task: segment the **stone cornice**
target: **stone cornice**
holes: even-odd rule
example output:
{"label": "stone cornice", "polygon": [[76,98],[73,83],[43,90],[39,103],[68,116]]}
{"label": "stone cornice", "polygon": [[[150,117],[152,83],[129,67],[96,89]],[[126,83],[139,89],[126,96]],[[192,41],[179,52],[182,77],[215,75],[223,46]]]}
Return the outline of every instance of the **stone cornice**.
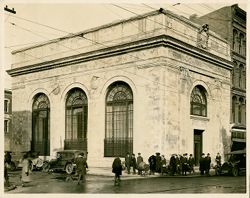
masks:
{"label": "stone cornice", "polygon": [[136,51],[158,47],[163,46],[170,47],[188,54],[197,58],[203,59],[205,61],[210,62],[226,69],[232,70],[232,62],[223,58],[217,56],[207,51],[188,44],[169,36],[163,35],[153,37],[132,42],[124,44],[118,45],[84,53],[79,54],[71,56],[35,64],[25,66],[19,68],[11,69],[7,71],[12,77],[40,71],[76,64],[95,60],[115,56],[125,54]]}

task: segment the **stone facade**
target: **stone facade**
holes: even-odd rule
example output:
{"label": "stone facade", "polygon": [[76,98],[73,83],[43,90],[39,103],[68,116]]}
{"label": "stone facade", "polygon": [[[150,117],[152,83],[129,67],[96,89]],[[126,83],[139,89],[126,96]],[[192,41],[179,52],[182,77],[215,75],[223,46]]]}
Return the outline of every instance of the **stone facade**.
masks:
{"label": "stone facade", "polygon": [[[232,77],[231,82],[232,86],[231,93],[231,122],[232,140],[235,144],[231,149],[241,149],[245,147],[246,137],[246,12],[240,8],[235,3],[234,5],[225,7],[200,17],[199,18],[191,17],[192,21],[202,24],[206,23],[210,25],[210,29],[214,31],[220,35],[230,43],[231,47],[231,53],[233,64]],[[224,20],[218,20],[216,19],[223,19]],[[239,144],[235,142],[240,142]]]}
{"label": "stone facade", "polygon": [[[30,149],[32,137],[32,107],[36,94],[41,93],[45,94],[49,100],[49,126],[50,156],[54,155],[56,149],[64,149],[65,131],[65,105],[67,94],[71,89],[76,87],[82,89],[87,96],[88,106],[87,130],[88,152],[88,161],[90,166],[106,166],[110,167],[113,157],[104,157],[105,117],[106,96],[111,84],[120,81],[124,82],[131,88],[133,95],[133,153],[141,152],[145,160],[152,154],[158,152],[165,154],[167,158],[173,153],[194,153],[194,130],[202,131],[202,152],[210,152],[213,157],[217,152],[226,153],[230,148],[230,75],[232,67],[230,53],[230,46],[219,36],[212,32],[208,32],[207,44],[205,48],[197,45],[201,27],[184,18],[167,11],[157,11],[71,35],[39,45],[13,52],[14,60],[12,67],[8,72],[13,78],[12,84],[13,94],[13,121],[15,125],[15,133],[22,133],[20,145],[23,145],[22,150]],[[190,115],[190,103],[192,90],[198,85],[205,89],[207,104],[207,116]]]}

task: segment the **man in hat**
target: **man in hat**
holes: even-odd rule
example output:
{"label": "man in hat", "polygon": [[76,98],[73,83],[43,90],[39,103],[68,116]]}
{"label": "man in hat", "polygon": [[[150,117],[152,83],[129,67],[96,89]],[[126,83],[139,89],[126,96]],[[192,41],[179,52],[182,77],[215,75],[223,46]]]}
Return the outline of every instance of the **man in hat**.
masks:
{"label": "man in hat", "polygon": [[76,171],[78,175],[78,183],[76,184],[80,184],[80,181],[82,177],[82,181],[85,182],[86,178],[85,176],[86,174],[86,170],[88,167],[87,162],[85,157],[84,159],[84,153],[80,153],[77,158],[76,161]]}
{"label": "man in hat", "polygon": [[131,159],[131,165],[133,169],[133,174],[136,174],[136,164],[137,166],[135,155],[133,152]]}
{"label": "man in hat", "polygon": [[188,164],[187,153],[184,153],[182,159],[181,158],[182,170],[182,175],[186,175],[184,176],[188,175],[186,174],[188,169]]}
{"label": "man in hat", "polygon": [[176,172],[177,164],[177,160],[176,159],[177,155],[176,154],[172,154],[172,155],[170,159],[169,166],[170,164],[170,174],[173,176]]}
{"label": "man in hat", "polygon": [[156,172],[159,173],[161,172],[161,157],[159,152],[157,152],[156,155]]}
{"label": "man in hat", "polygon": [[150,167],[150,174],[154,175],[156,168],[156,156],[155,155],[151,155],[148,160]]}
{"label": "man in hat", "polygon": [[194,170],[195,160],[192,154],[189,155],[188,164],[190,168],[190,173],[193,172],[194,174]]}
{"label": "man in hat", "polygon": [[142,171],[139,167],[140,163],[143,162],[143,156],[142,158],[141,153],[138,153],[137,159],[137,163],[138,175],[142,175]]}
{"label": "man in hat", "polygon": [[204,175],[205,167],[205,155],[203,152],[202,155],[199,161],[199,166],[200,174],[203,175]]}
{"label": "man in hat", "polygon": [[221,166],[221,157],[220,153],[217,153],[216,157],[215,161],[216,159],[216,162],[217,166]]}
{"label": "man in hat", "polygon": [[129,152],[128,151],[125,157],[125,164],[127,169],[127,173],[130,174],[131,158],[131,156]]}
{"label": "man in hat", "polygon": [[207,176],[210,176],[209,172],[210,170],[211,158],[209,153],[207,153],[207,156],[205,158],[205,172]]}

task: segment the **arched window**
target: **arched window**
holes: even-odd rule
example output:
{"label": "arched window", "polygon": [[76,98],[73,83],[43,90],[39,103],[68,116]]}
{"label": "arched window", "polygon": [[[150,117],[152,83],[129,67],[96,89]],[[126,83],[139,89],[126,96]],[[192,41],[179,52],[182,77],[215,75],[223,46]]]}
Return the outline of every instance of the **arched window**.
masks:
{"label": "arched window", "polygon": [[236,50],[237,47],[236,47],[238,32],[237,34],[237,30],[234,29],[233,32],[233,50]]}
{"label": "arched window", "polygon": [[48,98],[45,94],[41,93],[38,93],[34,98],[34,100],[32,108],[32,135],[31,150],[40,154],[38,155],[42,155],[46,156],[50,155],[50,133],[49,129],[50,121],[50,103]]}
{"label": "arched window", "polygon": [[88,103],[86,95],[80,88],[73,88],[68,92],[66,102],[66,120],[65,124],[66,130],[65,139],[65,143],[64,145],[65,149],[72,149],[87,150],[87,129],[88,107]]}
{"label": "arched window", "polygon": [[236,72],[235,72],[237,67],[237,63],[235,60],[233,63],[232,76],[232,86],[235,87],[235,76]]}
{"label": "arched window", "polygon": [[232,102],[232,122],[235,123],[236,118],[235,120],[236,112],[235,114],[236,110],[235,112],[236,108],[236,102],[237,98],[234,96],[233,95]]}
{"label": "arched window", "polygon": [[239,88],[243,88],[243,69],[244,69],[242,64],[240,64],[239,67]]}
{"label": "arched window", "polygon": [[206,90],[201,86],[199,85],[195,87],[194,88],[191,95],[191,115],[195,115],[202,116],[206,117],[207,115],[207,105],[206,94]]}
{"label": "arched window", "polygon": [[125,82],[118,81],[108,86],[108,91],[106,97],[106,112],[105,119],[106,117],[105,129],[104,152],[104,157],[113,157],[118,155],[124,158],[127,152],[133,153],[133,94],[131,89]]}
{"label": "arched window", "polygon": [[241,32],[239,36],[239,54],[243,55],[243,46],[244,36]]}
{"label": "arched window", "polygon": [[238,122],[241,123],[242,123],[242,110],[243,102],[243,98],[240,98],[239,101],[238,114]]}

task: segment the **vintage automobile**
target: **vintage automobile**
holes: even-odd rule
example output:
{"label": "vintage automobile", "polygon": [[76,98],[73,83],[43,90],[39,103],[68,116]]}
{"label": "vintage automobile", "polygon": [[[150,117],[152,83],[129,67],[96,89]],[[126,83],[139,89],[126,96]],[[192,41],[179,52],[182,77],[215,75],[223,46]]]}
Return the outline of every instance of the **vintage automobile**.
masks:
{"label": "vintage automobile", "polygon": [[57,151],[56,155],[56,159],[52,159],[49,161],[44,161],[43,166],[43,170],[44,172],[59,171],[66,171],[67,174],[72,174],[75,170],[75,165],[76,167],[75,161],[79,154],[84,154],[84,157],[87,157],[87,152],[82,150],[65,150],[61,151]]}
{"label": "vintage automobile", "polygon": [[233,176],[237,176],[241,174],[245,174],[246,172],[246,151],[245,149],[243,150],[239,150],[233,151],[227,154],[226,155],[226,160],[221,166],[217,166],[215,167],[215,171],[217,175],[226,174],[228,174]]}

